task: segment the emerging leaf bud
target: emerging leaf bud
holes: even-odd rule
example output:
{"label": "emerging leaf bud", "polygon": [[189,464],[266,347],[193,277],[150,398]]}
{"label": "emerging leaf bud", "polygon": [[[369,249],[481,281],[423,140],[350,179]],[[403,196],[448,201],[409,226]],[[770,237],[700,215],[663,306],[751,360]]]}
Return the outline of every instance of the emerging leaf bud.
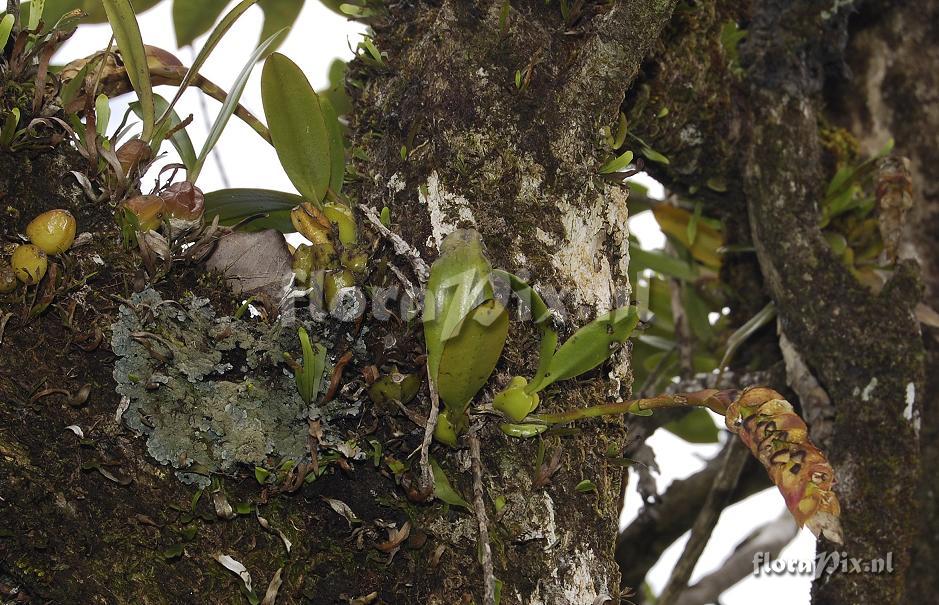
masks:
{"label": "emerging leaf bud", "polygon": [[48,261],[46,253],[34,244],[24,244],[16,247],[12,255],[11,262],[12,268],[15,273],[17,278],[26,285],[34,285],[39,283],[45,275],[48,267]]}
{"label": "emerging leaf bud", "polygon": [[505,390],[495,395],[492,406],[505,414],[515,422],[520,422],[538,406],[540,398],[537,393],[529,394],[524,391],[528,381],[523,377],[514,377]]}
{"label": "emerging leaf bud", "polygon": [[196,221],[202,217],[204,210],[204,193],[190,182],[184,181],[171,185],[159,194],[164,201],[166,212],[173,218],[189,221]]}
{"label": "emerging leaf bud", "polygon": [[171,85],[178,84],[179,78],[185,70],[185,68],[179,59],[169,52],[163,49],[149,45],[145,45],[145,49],[149,71],[151,76],[151,81],[153,85]]}
{"label": "emerging leaf bud", "polygon": [[60,254],[70,248],[74,242],[76,231],[76,220],[68,210],[54,209],[43,213],[33,219],[26,228],[26,234],[30,241],[41,249],[47,254],[52,255]]}
{"label": "emerging leaf bud", "polygon": [[146,195],[131,198],[123,203],[122,207],[134,215],[139,223],[139,231],[144,232],[157,229],[161,225],[165,207],[164,201],[160,196]]}

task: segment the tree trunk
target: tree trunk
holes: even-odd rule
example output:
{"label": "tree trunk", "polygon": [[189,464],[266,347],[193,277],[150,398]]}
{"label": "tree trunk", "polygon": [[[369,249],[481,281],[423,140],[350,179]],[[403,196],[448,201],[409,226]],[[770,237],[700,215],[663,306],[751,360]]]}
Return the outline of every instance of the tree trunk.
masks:
{"label": "tree trunk", "polygon": [[[849,556],[867,559],[893,553],[894,574],[836,574],[814,589],[818,603],[902,602],[927,602],[935,593],[936,479],[918,468],[935,461],[937,385],[924,379],[926,363],[936,366],[936,340],[924,346],[912,309],[922,300],[916,263],[902,260],[881,293],[873,296],[833,257],[818,228],[818,204],[824,193],[819,120],[847,126],[865,143],[889,131],[912,162],[918,205],[912,242],[919,251],[930,301],[936,298],[937,115],[934,0],[898,5],[870,2],[849,23],[850,4],[825,11],[812,2],[628,0],[586,3],[566,23],[557,4],[536,0],[387,2],[372,27],[383,61],[354,61],[349,73],[354,180],[345,192],[362,207],[390,210],[391,228],[431,262],[447,234],[460,227],[481,232],[492,264],[531,280],[556,308],[566,336],[596,313],[629,302],[627,190],[596,175],[607,156],[601,131],[625,112],[631,132],[672,160],[648,168],[673,191],[693,196],[724,223],[728,245],[721,273],[740,323],[772,299],[786,333],[831,398],[832,408],[804,410],[813,419],[813,435],[835,464]],[[3,242],[12,243],[32,216],[52,207],[70,208],[92,238],[60,267],[64,287],[46,312],[32,318],[33,301],[21,294],[0,298],[0,395],[0,597],[18,588],[38,603],[231,603],[243,598],[243,582],[213,559],[225,553],[245,564],[259,594],[282,568],[279,603],[479,603],[485,598],[478,511],[415,498],[413,484],[429,401],[426,385],[408,409],[367,402],[362,375],[373,366],[423,375],[423,337],[418,321],[305,322],[338,352],[352,351],[328,430],[374,455],[353,462],[323,448],[321,476],[291,493],[257,481],[246,466],[226,472],[200,497],[151,458],[143,440],[119,422],[111,332],[122,304],[146,285],[136,255],[122,248],[110,205],[89,203],[68,172],[86,168],[75,153],[62,148],[46,152],[5,153],[0,160]],[[623,595],[614,552],[627,432],[624,420],[602,418],[538,440],[509,439],[491,423],[482,423],[481,492],[477,488],[465,438],[455,450],[435,444],[432,453],[459,494],[480,494],[502,603],[603,604]],[[629,395],[632,379],[626,347],[601,372],[554,387],[541,404],[547,410],[571,409]],[[238,304],[218,277],[180,265],[154,286],[166,301],[204,295],[219,316],[232,315]],[[506,352],[478,403],[536,365],[533,327],[513,321]],[[367,232],[373,247],[369,288],[392,288],[420,278],[377,232]],[[736,56],[721,38],[728,22],[748,30]],[[620,540],[619,559],[626,566],[649,545]],[[685,505],[667,531],[678,536],[694,519]],[[409,523],[410,534],[399,550],[389,543],[389,534]],[[645,556],[626,575],[636,585],[649,566]],[[67,403],[87,383],[92,393],[83,407]],[[225,498],[241,513],[223,520]],[[774,342],[759,354],[779,358]],[[81,426],[84,440],[64,429]],[[575,489],[587,479],[595,492]]]}

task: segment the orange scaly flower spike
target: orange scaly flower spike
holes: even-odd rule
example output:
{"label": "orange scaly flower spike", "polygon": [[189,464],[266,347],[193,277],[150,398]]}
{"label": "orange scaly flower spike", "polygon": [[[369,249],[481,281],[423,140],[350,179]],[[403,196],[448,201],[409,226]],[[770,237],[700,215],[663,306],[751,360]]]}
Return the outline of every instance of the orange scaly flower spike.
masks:
{"label": "orange scaly flower spike", "polygon": [[783,496],[790,511],[800,526],[807,526],[817,537],[823,535],[834,543],[843,544],[843,536],[840,521],[840,504],[832,488],[835,481],[834,472],[826,457],[809,439],[806,424],[793,410],[792,405],[777,392],[766,387],[756,387],[742,391],[727,409],[725,417],[726,427],[738,435],[767,470],[770,477]]}

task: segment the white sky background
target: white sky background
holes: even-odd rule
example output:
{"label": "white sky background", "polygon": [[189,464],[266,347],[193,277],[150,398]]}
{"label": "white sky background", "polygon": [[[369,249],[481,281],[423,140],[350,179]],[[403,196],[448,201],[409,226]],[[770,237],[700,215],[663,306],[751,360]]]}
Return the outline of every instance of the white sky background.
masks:
{"label": "white sky background", "polygon": [[[331,12],[318,2],[311,0],[306,2],[299,19],[279,51],[287,55],[303,69],[314,88],[321,89],[328,85],[327,69],[336,56],[348,61],[365,28]],[[238,119],[233,117],[222,135],[216,150],[222,161],[231,187],[251,187],[295,191],[281,168],[274,150]],[[695,571],[692,582],[716,568],[755,525],[774,519],[784,508],[782,498],[774,488],[753,496],[725,511]],[[261,25],[261,11],[253,7],[239,20],[217,48],[201,73],[224,89],[228,88],[258,41]],[[796,576],[764,576],[745,580],[724,594],[721,601],[724,605],[796,605],[809,602],[810,578]],[[661,472],[657,482],[661,494],[673,480],[685,477],[704,468],[705,460],[719,453],[720,445],[694,446],[664,431],[658,431],[648,442],[655,452]],[[187,65],[195,55],[191,49],[176,49],[171,16],[172,2],[167,1],[139,16],[144,42],[172,51]],[[105,48],[110,37],[108,25],[83,26],[56,57],[60,64]],[[188,130],[198,154],[207,131],[199,90],[190,87],[176,108],[181,117],[196,116]],[[648,578],[656,594],[663,588],[687,538],[687,534],[667,550]],[[660,247],[664,240],[650,212],[630,220],[630,226],[645,248]],[[789,560],[810,560],[814,555],[815,539],[807,530],[803,530],[792,544],[783,551],[781,558]],[[258,67],[253,74],[240,102],[263,119]],[[216,158],[209,158],[198,183],[205,192],[225,187]],[[621,521],[624,525],[634,518],[641,503],[635,490],[636,474],[630,470],[630,487]],[[127,96],[113,101],[110,134],[120,121],[131,98]],[[637,179],[650,187],[651,197],[662,197],[662,187],[641,174]],[[212,123],[221,104],[203,96]],[[157,92],[170,99],[175,91],[168,87],[158,87]],[[164,149],[172,153],[166,161],[177,161],[168,143]],[[723,419],[715,415],[720,427]],[[145,190],[152,185],[145,181]]]}

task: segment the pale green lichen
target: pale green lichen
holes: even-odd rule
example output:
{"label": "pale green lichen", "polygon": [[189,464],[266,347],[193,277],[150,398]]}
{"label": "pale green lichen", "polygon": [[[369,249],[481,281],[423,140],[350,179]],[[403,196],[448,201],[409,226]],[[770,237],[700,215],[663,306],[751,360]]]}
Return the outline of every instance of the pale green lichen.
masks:
{"label": "pale green lichen", "polygon": [[191,297],[179,302],[165,301],[151,288],[133,296],[130,305],[121,306],[118,320],[113,324],[112,349],[118,357],[113,373],[119,393],[130,400],[122,418],[129,428],[147,436],[148,451],[158,462],[174,466],[181,481],[207,486],[211,472],[232,472],[238,464],[266,465],[284,458],[297,460],[307,455],[308,419],[324,416],[316,405],[306,406],[298,394],[293,375],[283,366],[283,350],[297,348],[295,332],[280,325],[216,316],[208,300]]}

